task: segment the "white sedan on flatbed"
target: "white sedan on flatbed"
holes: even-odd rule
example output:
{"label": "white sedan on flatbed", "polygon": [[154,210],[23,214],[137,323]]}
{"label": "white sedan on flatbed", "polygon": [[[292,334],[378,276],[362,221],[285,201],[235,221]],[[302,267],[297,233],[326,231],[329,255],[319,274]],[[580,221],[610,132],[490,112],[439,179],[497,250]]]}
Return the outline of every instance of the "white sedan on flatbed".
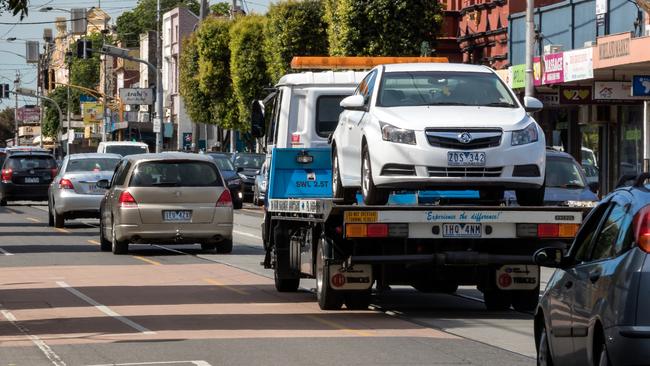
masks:
{"label": "white sedan on flatbed", "polygon": [[359,85],[354,94],[340,102],[344,110],[332,138],[333,152],[333,193],[336,200],[351,201],[360,187],[365,204],[385,204],[391,190],[454,189],[478,189],[482,199],[496,202],[502,200],[504,190],[515,189],[520,205],[542,205],[544,195],[545,141],[543,131],[528,113],[542,109],[542,104],[537,99],[526,97],[524,107],[519,103],[514,94],[490,68],[476,65],[436,63],[382,65],[374,68]]}

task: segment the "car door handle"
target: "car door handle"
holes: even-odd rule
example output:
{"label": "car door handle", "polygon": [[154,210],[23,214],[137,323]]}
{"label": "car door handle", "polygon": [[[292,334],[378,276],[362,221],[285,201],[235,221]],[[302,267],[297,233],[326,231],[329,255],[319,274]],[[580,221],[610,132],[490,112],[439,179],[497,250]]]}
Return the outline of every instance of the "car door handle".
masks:
{"label": "car door handle", "polygon": [[567,281],[564,285],[564,286],[566,289],[570,289],[573,285],[573,282],[571,281]]}
{"label": "car door handle", "polygon": [[589,274],[589,280],[593,283],[595,283],[600,278],[601,274],[601,272],[599,271],[594,271],[590,273]]}

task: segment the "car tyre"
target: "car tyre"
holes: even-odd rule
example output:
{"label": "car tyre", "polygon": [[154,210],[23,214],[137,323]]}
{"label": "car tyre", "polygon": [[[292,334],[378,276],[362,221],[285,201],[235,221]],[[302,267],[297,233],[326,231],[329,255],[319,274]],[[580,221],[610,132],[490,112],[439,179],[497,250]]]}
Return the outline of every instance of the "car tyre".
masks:
{"label": "car tyre", "polygon": [[553,362],[549,345],[548,336],[545,325],[542,323],[539,336],[539,341],[537,347],[537,366],[553,366]]}
{"label": "car tyre", "polygon": [[593,361],[594,366],[611,366],[610,360],[608,356],[607,347],[604,335],[601,332],[598,338],[600,344],[596,344],[594,348],[594,363]]}
{"label": "car tyre", "polygon": [[388,190],[377,188],[374,183],[372,177],[372,173],[369,154],[368,147],[364,145],[362,153],[361,176],[362,194],[365,205],[384,205],[388,202],[389,194]]}
{"label": "car tyre", "polygon": [[544,203],[545,189],[545,185],[542,185],[542,187],[535,189],[519,189],[515,191],[516,195],[517,203],[521,206],[542,206]]}
{"label": "car tyre", "polygon": [[483,292],[486,309],[493,311],[502,311],[510,309],[510,306],[512,301],[511,294],[507,291],[496,289],[490,289]]}
{"label": "car tyre", "polygon": [[233,200],[233,209],[242,209],[243,205],[243,199],[241,200]]}
{"label": "car tyre", "polygon": [[100,250],[106,252],[111,251],[112,243],[107,239],[106,238],[104,234],[104,224],[102,219],[100,217],[100,225],[99,223],[100,229],[100,236],[99,234],[100,240]]}
{"label": "car tyre", "polygon": [[318,246],[316,260],[316,293],[319,306],[321,310],[338,310],[342,307],[344,300],[343,294],[331,288],[329,278],[329,266],[325,265],[326,258],[324,250],[325,238],[321,237]]}
{"label": "car tyre", "polygon": [[347,309],[352,310],[367,310],[370,304],[371,300],[371,291],[369,288],[368,290],[356,291],[345,293],[345,304]]}
{"label": "car tyre", "polygon": [[203,252],[214,252],[217,247],[217,244],[208,242],[204,242],[200,244]]}
{"label": "car tyre", "polygon": [[112,239],[111,244],[113,254],[118,255],[127,254],[128,252],[128,241],[119,241],[116,239],[115,230],[115,225],[113,222],[112,229]]}
{"label": "car tyre", "polygon": [[216,247],[216,252],[219,254],[229,254],[232,252],[233,248],[233,243],[232,238],[228,239],[225,239],[217,244]]}
{"label": "car tyre", "polygon": [[54,218],[52,212],[52,204],[51,200],[48,200],[48,227],[53,227],[54,225]]}
{"label": "car tyre", "polygon": [[529,312],[534,311],[538,304],[539,298],[539,288],[536,288],[532,290],[522,290],[512,291],[512,305],[515,310],[522,312]]}
{"label": "car tyre", "polygon": [[342,184],[339,165],[338,162],[338,155],[335,150],[332,162],[332,176],[333,198],[338,201],[344,204],[353,204],[356,200],[356,189],[343,188]]}
{"label": "car tyre", "polygon": [[295,292],[299,289],[300,278],[283,278],[279,277],[277,265],[276,263],[276,267],[274,270],[274,277],[275,287],[278,292]]}
{"label": "car tyre", "polygon": [[52,202],[52,212],[54,224],[55,229],[56,228],[64,228],[65,224],[65,219],[64,215],[60,214],[57,213],[54,204],[54,202]]}

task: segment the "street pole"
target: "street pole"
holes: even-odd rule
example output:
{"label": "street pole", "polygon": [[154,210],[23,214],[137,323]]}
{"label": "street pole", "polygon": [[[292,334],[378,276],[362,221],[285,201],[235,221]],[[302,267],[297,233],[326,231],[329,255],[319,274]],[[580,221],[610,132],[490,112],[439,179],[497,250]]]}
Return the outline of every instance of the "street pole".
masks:
{"label": "street pole", "polygon": [[534,96],[533,71],[533,59],[534,37],[534,0],[527,0],[526,16],[525,20],[526,24],[525,61],[525,74],[526,78],[525,83],[525,96],[530,97]]}
{"label": "street pole", "polygon": [[[19,138],[18,117],[18,94],[15,94],[15,102],[14,121],[15,127],[14,146],[19,146]],[[17,70],[16,74],[16,78],[14,84],[14,90],[17,90],[20,86],[20,74]]]}
{"label": "street pole", "polygon": [[[156,109],[156,117],[154,120],[154,124],[156,144],[156,153],[162,152],[162,135],[161,131],[163,127],[163,105],[162,70],[162,56],[161,33],[161,7],[160,0],[157,0],[157,10],[156,14],[157,28],[157,34],[156,39],[157,43],[156,78],[156,99],[155,103]],[[156,131],[156,124],[158,124],[158,128]]]}
{"label": "street pole", "polygon": [[[72,55],[70,51],[66,52],[68,68],[67,87],[67,100],[66,104],[67,124],[67,130],[66,151],[66,155],[70,155],[70,143],[71,139],[70,135],[71,131],[71,127],[70,104],[70,89],[71,75]],[[74,138],[74,132],[72,132],[73,136]]]}

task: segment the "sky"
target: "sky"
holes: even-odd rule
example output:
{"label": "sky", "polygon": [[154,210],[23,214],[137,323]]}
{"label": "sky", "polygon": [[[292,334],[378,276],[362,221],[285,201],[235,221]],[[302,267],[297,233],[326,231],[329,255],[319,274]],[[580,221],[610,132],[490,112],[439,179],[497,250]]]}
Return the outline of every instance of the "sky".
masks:
{"label": "sky", "polygon": [[[29,40],[40,41],[40,47],[42,51],[42,36],[44,28],[52,28],[56,37],[56,32],[54,24],[54,18],[64,16],[69,18],[69,14],[61,10],[54,10],[47,12],[38,12],[42,6],[66,9],[99,6],[112,17],[111,24],[115,24],[115,21],[120,14],[131,9],[137,4],[138,0],[29,0],[29,15],[21,21],[19,16],[15,17],[8,12],[0,13],[0,84],[8,83],[13,91],[13,82],[16,77],[16,72],[20,72],[21,80],[21,86],[30,89],[36,89],[37,75],[35,64],[27,64],[24,59],[11,53],[25,55],[26,50],[25,41]],[[249,12],[265,13],[273,0],[244,0],[244,9]],[[0,99],[0,109],[14,105],[14,99]],[[35,104],[35,100],[19,97],[19,104]],[[49,22],[49,24],[23,24],[34,22]],[[210,5],[224,0],[210,0]],[[16,37],[17,41],[6,41],[12,37]]]}

